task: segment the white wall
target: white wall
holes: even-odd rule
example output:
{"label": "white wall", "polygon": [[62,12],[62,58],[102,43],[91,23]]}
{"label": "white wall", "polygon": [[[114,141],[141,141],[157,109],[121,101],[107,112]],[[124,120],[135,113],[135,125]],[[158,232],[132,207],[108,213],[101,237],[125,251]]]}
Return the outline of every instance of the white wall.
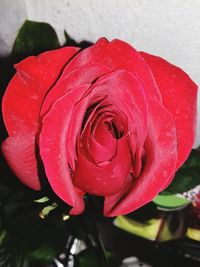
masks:
{"label": "white wall", "polygon": [[[143,50],[163,57],[184,69],[196,83],[200,85],[200,0],[101,0],[0,0],[0,54],[9,52],[16,35],[16,31],[25,19],[48,22],[53,26],[58,34],[60,41],[64,41],[63,29],[66,29],[70,36],[74,38],[76,41],[87,40],[95,42],[98,37],[104,36],[109,39],[116,38],[120,38],[132,44],[139,50]],[[197,140],[195,146],[200,143],[200,89],[199,91],[199,110]]]}

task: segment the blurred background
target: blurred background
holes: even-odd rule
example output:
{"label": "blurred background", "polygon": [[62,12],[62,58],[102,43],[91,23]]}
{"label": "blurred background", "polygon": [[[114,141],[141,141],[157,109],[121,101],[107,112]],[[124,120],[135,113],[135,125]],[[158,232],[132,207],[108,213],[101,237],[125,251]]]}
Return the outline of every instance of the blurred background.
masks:
{"label": "blurred background", "polygon": [[[114,38],[122,39],[133,45],[136,49],[145,51],[162,57],[179,66],[186,71],[197,84],[200,84],[200,0],[170,0],[166,1],[162,0],[84,0],[42,0],[0,0],[0,56],[8,55],[11,50],[13,43],[19,28],[26,19],[37,21],[49,22],[57,32],[61,44],[64,43],[64,29],[74,39],[78,42],[85,40],[95,42],[99,37],[104,36],[110,40]],[[199,122],[195,147],[200,143],[200,124]],[[199,113],[198,122],[200,121],[200,94],[199,92],[198,109]]]}

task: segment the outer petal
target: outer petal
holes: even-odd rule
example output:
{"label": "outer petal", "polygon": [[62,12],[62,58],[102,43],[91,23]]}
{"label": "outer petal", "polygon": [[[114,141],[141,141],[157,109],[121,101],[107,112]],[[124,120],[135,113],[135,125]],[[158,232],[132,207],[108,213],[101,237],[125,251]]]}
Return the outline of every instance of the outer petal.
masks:
{"label": "outer petal", "polygon": [[194,142],[196,126],[196,120],[197,90],[197,86],[184,71],[161,58],[142,52],[141,54],[149,65],[152,71],[161,93],[164,105],[172,114],[174,118],[175,122],[178,140],[178,156],[176,168],[178,169],[187,158],[192,148]]}
{"label": "outer petal", "polygon": [[38,120],[41,104],[46,94],[58,78],[65,64],[76,54],[79,49],[74,47],[66,47],[60,49],[46,52],[41,54],[37,57],[33,56],[27,58],[16,65],[17,72],[9,84],[4,95],[3,100],[3,115],[6,127],[8,131],[9,135],[21,134],[25,132],[29,132],[35,130],[37,126]]}
{"label": "outer petal", "polygon": [[80,52],[68,65],[63,72],[63,76],[69,72],[77,68],[93,63],[93,64],[97,63],[106,65],[112,70],[116,70],[121,69],[129,71],[133,74],[137,76],[137,77],[143,84],[148,95],[154,97],[157,101],[161,101],[161,98],[159,90],[154,80],[153,76],[149,67],[146,63],[141,55],[132,47],[128,44],[120,40],[116,39],[110,42],[103,38],[102,38],[97,41],[97,43],[90,47]]}
{"label": "outer petal", "polygon": [[[73,90],[61,98],[56,101],[53,105],[51,110],[47,113],[43,120],[43,126],[41,131],[39,144],[41,157],[44,164],[46,174],[50,184],[54,192],[64,201],[73,207],[73,210],[71,210],[71,214],[78,214],[82,212],[84,208],[84,203],[82,197],[83,192],[78,191],[74,186],[71,181],[70,172],[69,159],[67,151],[68,149],[66,141],[67,141],[67,136],[68,128],[70,124],[73,111],[76,104],[83,95],[87,89],[88,89],[89,85],[83,85],[73,89]],[[81,106],[82,110],[77,111],[81,121],[85,113],[85,109],[87,108],[87,103],[85,103],[85,106]]]}
{"label": "outer petal", "polygon": [[54,102],[59,98],[75,87],[86,83],[91,83],[98,78],[103,75],[109,72],[110,72],[110,68],[104,65],[100,64],[89,64],[91,65],[83,66],[84,67],[78,66],[78,68],[74,70],[69,72],[65,71],[65,74],[61,76],[61,77],[57,83],[48,94],[43,104],[41,112],[41,115],[44,115],[51,107]]}
{"label": "outer petal", "polygon": [[175,170],[177,154],[177,144],[175,127],[173,118],[169,112],[161,105],[155,101],[149,99],[149,116],[148,133],[144,148],[145,150],[145,155],[143,165],[143,171],[139,177],[132,183],[132,186],[118,194],[105,198],[104,211],[105,216],[116,216],[122,214],[126,214],[144,205],[150,201],[159,193],[162,188],[171,177]]}
{"label": "outer petal", "polygon": [[35,154],[35,133],[38,126],[39,114],[42,102],[46,94],[58,78],[64,66],[79,49],[74,47],[69,47],[43,53],[36,57],[32,56],[27,58],[16,65],[17,72],[9,84],[3,98],[3,115],[6,127],[8,132],[11,137],[4,142],[2,148],[4,155],[8,162],[11,168],[21,181],[33,189],[39,190],[40,186],[37,169],[37,160]]}
{"label": "outer petal", "polygon": [[22,135],[21,136],[9,137],[2,143],[2,151],[10,167],[18,178],[22,181],[21,182],[30,187],[33,189],[38,190],[40,189],[40,184],[38,176],[37,163],[36,159],[35,158],[35,136],[36,135],[33,133]]}

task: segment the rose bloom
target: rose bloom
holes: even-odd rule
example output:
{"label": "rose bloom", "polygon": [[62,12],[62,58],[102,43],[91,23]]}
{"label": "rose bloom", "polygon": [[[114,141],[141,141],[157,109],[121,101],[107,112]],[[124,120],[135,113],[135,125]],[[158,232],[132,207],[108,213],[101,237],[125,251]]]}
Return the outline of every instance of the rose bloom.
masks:
{"label": "rose bloom", "polygon": [[84,211],[84,194],[88,194],[104,197],[104,216],[112,216],[126,214],[140,207],[153,199],[158,193],[166,188],[173,178],[176,171],[186,159],[192,147],[195,135],[197,87],[187,74],[177,67],[158,57],[142,52],[138,52],[128,44],[120,40],[108,41],[102,37],[93,45],[83,51],[76,47],[67,47],[43,53],[36,57],[32,55],[14,66],[17,71],[8,86],[3,98],[3,117],[9,136],[2,144],[2,151],[10,167],[18,178],[25,184],[35,190],[41,190],[41,185],[38,170],[38,162],[42,161],[46,176],[54,192],[65,202],[71,206],[70,214],[75,215]]}

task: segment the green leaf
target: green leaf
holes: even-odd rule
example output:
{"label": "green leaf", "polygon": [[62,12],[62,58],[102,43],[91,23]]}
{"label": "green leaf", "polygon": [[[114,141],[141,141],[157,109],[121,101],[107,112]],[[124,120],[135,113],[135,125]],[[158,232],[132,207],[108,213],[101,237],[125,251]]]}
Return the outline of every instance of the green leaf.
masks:
{"label": "green leaf", "polygon": [[195,150],[193,149],[189,157],[185,163],[176,173],[175,177],[170,185],[162,192],[159,194],[165,195],[172,194],[176,194],[186,192],[194,188],[195,187],[200,184],[200,152],[199,150]]}
{"label": "green leaf", "polygon": [[198,185],[200,184],[200,168],[198,167],[186,167],[182,168],[177,172],[175,177],[171,184],[168,186],[166,190],[161,193],[163,194],[174,194],[186,192],[192,189]]}
{"label": "green leaf", "polygon": [[192,149],[192,150],[187,160],[183,165],[182,168],[192,167],[196,167],[200,168],[200,150],[198,149]]}
{"label": "green leaf", "polygon": [[155,204],[166,209],[172,210],[177,209],[183,208],[184,207],[191,203],[190,201],[182,197],[179,197],[175,194],[172,194],[168,195],[158,195],[153,201]]}
{"label": "green leaf", "polygon": [[3,241],[6,236],[6,231],[2,229],[0,229],[0,246],[3,242]]}
{"label": "green leaf", "polygon": [[59,41],[55,31],[49,24],[41,22],[37,22],[26,20],[20,29],[14,43],[12,54],[16,56],[23,55],[27,56],[40,53],[44,51],[55,49],[60,47]]}
{"label": "green leaf", "polygon": [[46,244],[44,244],[37,249],[27,254],[27,257],[31,260],[42,262],[49,262],[53,260],[56,255],[57,252],[53,247]]}
{"label": "green leaf", "polygon": [[80,42],[79,43],[74,40],[74,39],[70,37],[68,33],[67,34],[66,30],[64,30],[64,35],[66,40],[64,44],[64,46],[77,46],[82,48],[83,49],[84,49],[92,45],[92,43],[88,41],[84,40]]}
{"label": "green leaf", "polygon": [[66,31],[65,29],[64,31],[64,36],[66,40],[65,44],[63,45],[66,46],[78,46],[78,43],[73,39],[72,39]]}

